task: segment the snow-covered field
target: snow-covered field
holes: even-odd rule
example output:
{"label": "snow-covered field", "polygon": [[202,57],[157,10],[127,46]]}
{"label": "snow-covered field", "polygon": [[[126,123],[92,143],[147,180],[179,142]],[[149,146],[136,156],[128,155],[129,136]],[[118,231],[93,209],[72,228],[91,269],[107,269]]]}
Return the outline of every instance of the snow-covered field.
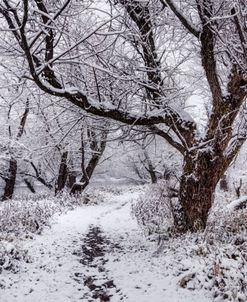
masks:
{"label": "snow-covered field", "polygon": [[[31,258],[29,263],[20,262],[20,268],[15,272],[4,270],[0,276],[0,302],[27,302],[31,301],[50,302],[102,301],[157,302],[166,302],[221,301],[214,288],[216,282],[220,282],[221,266],[217,262],[217,253],[211,250],[196,237],[175,238],[161,243],[147,241],[137,224],[135,219],[131,214],[131,204],[136,201],[142,190],[141,188],[129,188],[119,193],[109,194],[105,201],[96,205],[79,206],[73,210],[54,218],[51,228],[45,228],[41,235],[34,235],[34,239],[27,239],[22,242],[23,248],[27,250]],[[230,257],[227,261],[228,272],[237,274],[239,268],[233,264],[241,265]],[[225,295],[225,301],[244,301],[245,297],[239,291],[239,300],[236,292],[236,300],[229,299]]]}

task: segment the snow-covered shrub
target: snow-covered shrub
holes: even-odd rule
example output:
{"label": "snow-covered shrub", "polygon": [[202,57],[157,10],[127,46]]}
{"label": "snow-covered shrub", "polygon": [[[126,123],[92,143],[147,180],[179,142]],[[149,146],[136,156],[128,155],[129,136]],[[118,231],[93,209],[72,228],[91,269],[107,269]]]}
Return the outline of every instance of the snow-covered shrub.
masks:
{"label": "snow-covered shrub", "polygon": [[44,227],[50,226],[51,218],[56,214],[60,214],[74,208],[79,205],[85,204],[86,202],[91,204],[92,202],[90,195],[84,194],[78,197],[67,194],[62,194],[56,197],[45,194],[38,194],[34,195],[22,195],[20,199],[5,201],[0,204],[0,274],[4,269],[16,272],[19,266],[19,261],[28,261],[28,256],[26,251],[22,250],[19,246],[20,241],[25,238],[32,238],[34,234],[40,234]]}
{"label": "snow-covered shrub", "polygon": [[241,198],[230,202],[225,199],[217,200],[216,201],[212,208],[208,219],[207,226],[205,233],[205,238],[209,241],[215,240],[226,243],[239,243],[243,242],[247,240],[247,197],[243,197]]}
{"label": "snow-covered shrub", "polygon": [[[17,237],[19,238],[23,237],[29,237],[34,233],[40,233],[44,226],[48,226],[53,215],[57,213],[59,214],[72,209],[79,205],[85,204],[89,205],[103,202],[112,196],[112,190],[92,189],[94,190],[89,191],[78,196],[72,196],[67,193],[60,194],[57,196],[51,196],[46,193],[32,195],[28,194],[22,195],[17,199],[2,202],[0,206],[0,240],[2,238],[9,239]],[[114,193],[119,195],[119,190]]]}
{"label": "snow-covered shrub", "polygon": [[13,244],[4,240],[0,241],[0,274],[1,274],[3,270],[9,270],[15,273],[18,271],[19,266],[19,262],[22,261],[29,262],[30,260],[26,250],[21,249],[20,247]]}
{"label": "snow-covered shrub", "polygon": [[124,187],[116,186],[111,186],[107,185],[109,186],[102,186],[95,188],[91,188],[93,189],[89,191],[91,196],[93,193],[94,195],[99,194],[105,194],[103,193],[107,194],[120,195],[122,192]]}
{"label": "snow-covered shrub", "polygon": [[[126,190],[130,191],[133,189],[129,186],[118,186],[112,185],[114,186],[107,185],[109,186],[102,186],[92,187],[88,188],[86,192],[83,194],[85,195],[87,200],[88,200],[88,204],[93,204],[106,203],[110,200],[111,200],[113,195],[118,196],[124,193]],[[136,185],[134,188],[135,192],[136,190]]]}
{"label": "snow-covered shrub", "polygon": [[222,246],[214,247],[215,250],[213,254],[214,255],[214,259],[211,258],[211,262],[209,266],[208,265],[209,274],[213,279],[213,295],[216,301],[222,301],[223,299],[226,301],[240,301],[242,302],[247,301],[247,282],[246,278],[247,272],[246,259],[247,246],[238,246],[230,244]]}
{"label": "snow-covered shrub", "polygon": [[27,236],[31,233],[40,233],[43,227],[48,224],[49,219],[57,212],[62,211],[59,205],[47,199],[42,200],[12,200],[3,202],[0,208],[0,232],[1,236],[7,236],[5,237],[14,236],[19,237],[23,235]]}
{"label": "snow-covered shrub", "polygon": [[196,271],[192,278],[188,281],[187,279],[192,275],[185,276],[185,279],[181,278],[182,284],[186,284],[185,288],[194,289],[198,289],[202,288],[208,290],[213,295],[214,301],[237,301],[242,302],[247,301],[247,282],[246,278],[247,274],[247,207],[247,197],[243,197],[237,200],[232,201],[231,196],[224,194],[217,197],[208,217],[206,230],[200,234],[192,234],[187,236],[198,236],[196,245],[193,247],[188,243],[194,239],[189,239],[187,244],[185,242],[181,245],[187,245],[187,253],[191,259],[196,259],[199,255],[200,259],[200,263],[206,262],[201,269]]}
{"label": "snow-covered shrub", "polygon": [[160,181],[156,184],[153,184],[148,186],[145,192],[140,196],[138,202],[132,206],[132,211],[136,218],[138,223],[147,235],[157,234],[160,235],[167,235],[173,228],[174,223],[173,214],[173,202],[169,190],[165,181]]}
{"label": "snow-covered shrub", "polygon": [[44,227],[50,225],[50,220],[54,214],[58,213],[59,214],[67,211],[72,209],[77,206],[85,203],[86,195],[79,197],[80,198],[66,194],[57,197],[40,194],[42,195],[37,194],[30,197],[28,196],[22,196],[22,199],[6,201],[2,202],[0,206],[0,238],[5,238],[9,239],[17,237],[19,238],[23,237],[30,237],[34,233],[40,233]]}
{"label": "snow-covered shrub", "polygon": [[187,234],[183,237],[177,238],[175,239],[167,245],[166,251],[173,254],[174,259],[179,261],[170,261],[169,266],[172,270],[175,277],[178,276],[178,285],[183,288],[196,291],[202,289],[208,291],[212,297],[212,301],[220,301],[243,302],[247,301],[247,282],[246,278],[247,272],[247,268],[246,264],[247,258],[247,245],[246,243],[240,246],[213,241],[209,243],[204,240],[203,232],[196,234]]}

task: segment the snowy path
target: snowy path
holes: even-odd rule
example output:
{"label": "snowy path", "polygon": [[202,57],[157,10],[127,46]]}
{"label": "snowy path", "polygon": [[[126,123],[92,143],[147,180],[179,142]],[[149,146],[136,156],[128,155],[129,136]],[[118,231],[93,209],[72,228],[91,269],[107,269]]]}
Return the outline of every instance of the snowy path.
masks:
{"label": "snowy path", "polygon": [[[170,261],[176,261],[171,255],[153,256],[156,246],[146,242],[140,233],[135,221],[130,215],[130,203],[138,197],[139,192],[127,192],[119,196],[115,196],[105,204],[93,206],[78,207],[77,209],[59,217],[51,229],[45,230],[41,236],[36,236],[34,240],[25,242],[25,247],[33,257],[32,263],[26,264],[18,274],[5,273],[0,276],[1,282],[6,284],[6,289],[0,289],[0,302],[27,302],[31,301],[50,302],[103,301],[155,302],[204,301],[212,301],[203,296],[203,292],[194,292],[177,287],[178,280],[172,276],[167,268]],[[85,256],[88,250],[95,248],[96,253],[92,259]],[[95,295],[98,289],[109,295]],[[96,231],[97,242],[91,237]]]}

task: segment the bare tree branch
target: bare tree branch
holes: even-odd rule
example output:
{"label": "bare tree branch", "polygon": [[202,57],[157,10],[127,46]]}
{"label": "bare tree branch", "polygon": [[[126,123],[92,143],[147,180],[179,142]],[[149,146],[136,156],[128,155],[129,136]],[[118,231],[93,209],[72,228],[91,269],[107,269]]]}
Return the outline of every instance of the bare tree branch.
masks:
{"label": "bare tree branch", "polygon": [[197,38],[199,39],[200,35],[200,31],[197,30],[187,19],[175,4],[172,0],[160,0],[160,1],[164,6],[168,5],[169,7],[178,18],[187,30],[191,33]]}

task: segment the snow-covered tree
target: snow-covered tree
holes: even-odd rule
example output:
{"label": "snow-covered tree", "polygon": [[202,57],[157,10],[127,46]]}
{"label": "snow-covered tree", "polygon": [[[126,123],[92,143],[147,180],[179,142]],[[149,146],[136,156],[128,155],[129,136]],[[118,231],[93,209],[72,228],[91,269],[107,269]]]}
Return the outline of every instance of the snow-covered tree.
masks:
{"label": "snow-covered tree", "polygon": [[[133,127],[141,126],[162,137],[181,153],[184,159],[183,172],[181,177],[179,197],[181,208],[175,221],[181,231],[191,230],[195,231],[206,226],[208,212],[211,207],[216,186],[222,176],[246,139],[244,113],[244,105],[247,93],[247,52],[246,7],[245,0],[234,1],[224,0],[203,0],[183,1],[181,4],[171,0],[131,1],[127,0],[109,1],[107,5],[97,1],[80,2],[71,0],[58,1],[34,0],[11,1],[3,0],[0,5],[2,38],[8,46],[10,39],[16,39],[9,48],[15,56],[24,60],[23,76],[34,82],[43,92],[72,103],[88,113],[127,124]],[[205,133],[199,134],[198,126],[185,109],[186,101],[191,92],[191,87],[183,87],[184,79],[190,77],[188,65],[198,64],[198,78],[205,84],[209,113]]]}

